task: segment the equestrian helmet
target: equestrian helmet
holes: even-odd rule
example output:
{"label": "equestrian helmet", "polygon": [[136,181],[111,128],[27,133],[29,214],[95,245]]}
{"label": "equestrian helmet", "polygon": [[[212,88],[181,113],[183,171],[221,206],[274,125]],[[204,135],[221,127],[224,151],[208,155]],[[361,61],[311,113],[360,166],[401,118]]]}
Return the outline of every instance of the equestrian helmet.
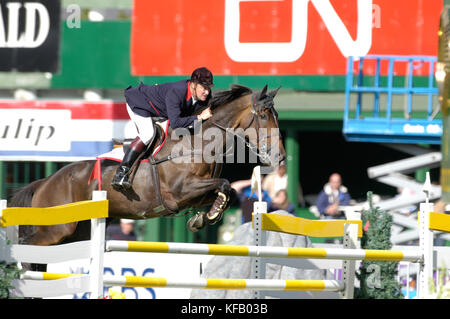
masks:
{"label": "equestrian helmet", "polygon": [[198,83],[208,88],[212,87],[214,86],[213,81],[213,76],[210,70],[205,67],[201,67],[196,69],[195,69],[192,74],[190,80],[195,83]]}

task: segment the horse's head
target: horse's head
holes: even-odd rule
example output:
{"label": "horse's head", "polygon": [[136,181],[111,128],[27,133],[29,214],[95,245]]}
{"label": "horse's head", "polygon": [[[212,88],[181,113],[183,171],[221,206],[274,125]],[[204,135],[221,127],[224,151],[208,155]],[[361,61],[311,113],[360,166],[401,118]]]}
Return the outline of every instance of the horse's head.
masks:
{"label": "horse's head", "polygon": [[253,93],[251,99],[251,106],[250,113],[251,123],[249,127],[253,128],[257,134],[253,136],[249,134],[249,142],[257,147],[258,156],[263,163],[273,166],[278,166],[281,161],[285,158],[286,154],[282,143],[278,120],[278,114],[274,106],[274,98],[279,91],[280,87],[275,90],[268,92],[267,85],[259,92]]}
{"label": "horse's head", "polygon": [[[267,92],[267,84],[262,91],[253,93],[251,89],[238,85],[232,85],[230,90],[215,93],[210,105],[213,112],[213,118],[209,122],[225,131],[231,135],[237,137],[239,144],[247,146],[250,150],[250,155],[256,155],[262,163],[276,167],[285,158],[285,151],[281,139],[278,123],[278,115],[274,107],[274,98],[280,88]],[[245,148],[237,147],[238,161],[245,152]]]}

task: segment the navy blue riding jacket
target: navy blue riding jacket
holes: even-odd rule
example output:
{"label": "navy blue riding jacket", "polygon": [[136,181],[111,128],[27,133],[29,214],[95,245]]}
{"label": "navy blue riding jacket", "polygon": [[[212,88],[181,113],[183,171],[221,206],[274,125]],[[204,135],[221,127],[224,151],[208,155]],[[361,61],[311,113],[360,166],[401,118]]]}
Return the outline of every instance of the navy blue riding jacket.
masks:
{"label": "navy blue riding jacket", "polygon": [[134,88],[130,86],[126,89],[124,94],[127,102],[133,112],[144,117],[163,117],[168,119],[170,127],[173,129],[181,127],[188,128],[193,126],[195,120],[197,120],[197,116],[193,114],[202,107],[206,106],[211,96],[211,91],[206,102],[198,101],[194,106],[189,88],[189,80],[180,80],[182,81],[172,82],[156,85],[146,85],[141,82],[138,86]]}

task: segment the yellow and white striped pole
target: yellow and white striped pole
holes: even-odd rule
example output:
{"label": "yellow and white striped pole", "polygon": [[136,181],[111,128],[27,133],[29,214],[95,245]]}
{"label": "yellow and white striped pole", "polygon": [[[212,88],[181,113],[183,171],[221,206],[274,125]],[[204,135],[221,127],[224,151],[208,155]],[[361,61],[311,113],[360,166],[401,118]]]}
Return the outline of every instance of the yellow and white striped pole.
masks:
{"label": "yellow and white striped pole", "polygon": [[162,277],[147,277],[125,276],[110,276],[104,275],[104,286],[111,286],[138,287],[155,287],[178,288],[213,289],[241,289],[264,290],[316,291],[342,291],[344,288],[343,282],[334,280],[280,280],[258,279],[203,279],[205,278],[187,280],[181,279],[169,279]]}
{"label": "yellow and white striped pole", "polygon": [[333,248],[311,248],[289,247],[252,246],[236,245],[205,244],[189,243],[161,242],[117,241],[107,241],[106,246],[107,251],[145,252],[152,253],[190,254],[211,255],[236,256],[261,257],[296,258],[350,260],[406,261],[415,262],[419,262],[422,256],[419,250],[373,250],[355,249]]}
{"label": "yellow and white striped pole", "polygon": [[82,274],[62,273],[52,273],[33,271],[27,271],[21,275],[20,279],[27,280],[54,280],[68,278],[72,277],[87,276],[87,274]]}
{"label": "yellow and white striped pole", "polygon": [[[180,288],[213,289],[242,289],[267,290],[314,291],[342,291],[344,287],[343,281],[331,280],[280,280],[258,279],[206,279],[202,278],[196,279],[184,279],[180,278],[174,279],[170,279],[163,277],[116,276],[106,275],[102,278],[104,286],[142,287],[146,288],[151,287]],[[55,280],[81,276],[88,276],[84,274],[58,273],[51,273],[28,271],[21,275],[21,279],[36,280]]]}

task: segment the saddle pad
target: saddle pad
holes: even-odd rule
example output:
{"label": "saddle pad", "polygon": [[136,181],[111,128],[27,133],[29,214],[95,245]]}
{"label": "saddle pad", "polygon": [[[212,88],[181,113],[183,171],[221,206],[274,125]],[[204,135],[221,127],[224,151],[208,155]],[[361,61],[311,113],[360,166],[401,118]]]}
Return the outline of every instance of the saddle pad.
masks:
{"label": "saddle pad", "polygon": [[[91,173],[88,183],[89,186],[93,180],[98,180],[98,190],[102,190],[101,181],[101,160],[106,159],[121,162],[125,154],[123,146],[121,147],[117,147],[109,152],[100,155],[96,157],[96,162]],[[152,153],[153,158],[162,148],[165,143],[167,137],[167,133],[169,125],[169,120],[162,122],[157,122],[158,125],[161,126],[164,135],[160,143]],[[148,161],[148,158],[141,161],[142,162]]]}
{"label": "saddle pad", "polygon": [[123,146],[122,146],[114,148],[112,151],[97,156],[97,159],[106,159],[121,162],[124,156],[124,150]]}

